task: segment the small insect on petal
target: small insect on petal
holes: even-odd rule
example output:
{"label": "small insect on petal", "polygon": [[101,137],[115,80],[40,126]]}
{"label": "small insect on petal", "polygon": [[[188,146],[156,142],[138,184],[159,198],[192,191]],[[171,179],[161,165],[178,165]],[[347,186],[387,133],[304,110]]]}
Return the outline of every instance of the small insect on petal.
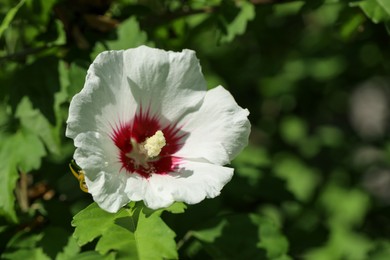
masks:
{"label": "small insect on petal", "polygon": [[85,182],[84,171],[78,166],[74,160],[72,160],[70,164],[69,162],[69,167],[72,173],[79,182],[80,188],[82,191],[87,193],[88,191],[88,189]]}

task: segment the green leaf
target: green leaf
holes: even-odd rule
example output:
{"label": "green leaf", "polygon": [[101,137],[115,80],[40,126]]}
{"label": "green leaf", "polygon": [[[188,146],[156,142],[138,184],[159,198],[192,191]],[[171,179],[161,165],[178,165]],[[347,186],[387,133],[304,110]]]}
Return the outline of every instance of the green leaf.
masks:
{"label": "green leaf", "polygon": [[97,55],[103,51],[108,50],[118,50],[132,48],[147,43],[147,37],[146,33],[141,30],[138,22],[135,17],[131,17],[120,24],[117,29],[117,35],[114,39],[105,41],[102,43],[97,43],[91,55],[91,58],[94,59]]}
{"label": "green leaf", "polygon": [[372,257],[369,257],[368,253],[373,247],[373,243],[366,237],[360,233],[355,232],[348,229],[348,227],[338,224],[332,227],[330,237],[325,246],[313,249],[307,251],[305,259],[327,260],[330,259],[351,259],[355,260],[376,259]]}
{"label": "green leaf", "polygon": [[0,201],[0,215],[4,216],[9,220],[13,222],[17,221],[13,205],[15,200],[14,191],[18,177],[18,170],[25,172],[25,173],[40,167],[42,157],[46,155],[45,149],[40,139],[34,134],[25,129],[21,129],[12,135],[0,134],[2,144],[0,147],[0,159],[2,162],[0,165],[0,197],[2,198]]}
{"label": "green leaf", "polygon": [[[215,259],[290,259],[287,255],[288,247],[288,242],[284,236],[280,233],[279,229],[273,221],[265,217],[254,214],[238,214],[219,217],[208,223],[202,228],[191,232],[192,235],[202,243],[209,254]],[[238,234],[246,234],[242,236],[237,237]]]}
{"label": "green leaf", "polygon": [[[37,244],[38,246],[42,247],[43,251],[51,258],[49,259],[55,259],[58,254],[65,249],[66,249],[69,255],[74,255],[78,253],[80,249],[72,238],[69,232],[63,228],[54,226],[49,226],[42,232],[43,236],[42,237]],[[70,247],[66,247],[69,245],[69,241],[71,241]]]}
{"label": "green leaf", "polygon": [[89,64],[82,63],[80,64],[81,63],[77,61],[72,63],[69,69],[69,83],[68,94],[69,98],[71,98],[76,94],[81,91],[84,85],[86,76],[87,74],[87,69],[89,65]]}
{"label": "green leaf", "polygon": [[358,225],[362,222],[369,207],[370,201],[368,195],[364,192],[360,190],[356,189],[344,189],[334,184],[330,184],[325,190],[322,194],[321,201],[330,216],[329,217],[329,221],[333,223],[339,223],[344,226],[353,226]]}
{"label": "green leaf", "polygon": [[12,156],[16,163],[16,168],[25,173],[30,172],[28,171],[39,169],[41,165],[41,160],[46,154],[44,146],[39,138],[34,134],[24,130],[17,132],[14,136],[12,145],[14,150]]}
{"label": "green leaf", "polygon": [[105,233],[113,224],[115,219],[126,216],[128,214],[126,210],[122,209],[116,214],[109,213],[101,209],[96,203],[92,203],[86,208],[77,214],[74,218],[72,222],[72,226],[76,227],[73,235],[77,241],[79,247],[84,245]]}
{"label": "green leaf", "polygon": [[286,180],[288,189],[295,195],[298,200],[304,201],[310,198],[315,189],[319,182],[319,173],[316,168],[312,168],[306,165],[298,159],[292,156],[281,156],[277,158],[276,157],[274,170],[276,175]]}
{"label": "green leaf", "polygon": [[248,1],[238,1],[237,5],[233,6],[233,4],[228,1],[223,1],[221,7],[222,11],[219,17],[219,34],[220,32],[219,41],[221,43],[226,43],[232,41],[235,37],[244,33],[247,27],[247,23],[255,17],[255,9],[252,3]]}
{"label": "green leaf", "polygon": [[42,233],[36,234],[32,234],[26,231],[22,231],[13,236],[7,244],[1,259],[46,259],[67,260],[77,256],[80,249],[73,238],[70,235],[68,231],[60,227],[50,226],[44,229]]}
{"label": "green leaf", "polygon": [[18,175],[17,169],[10,153],[14,148],[13,139],[11,138],[5,140],[0,147],[0,159],[3,163],[0,164],[0,198],[1,196],[0,205],[0,215],[5,216],[9,221],[16,222],[17,220],[16,214],[14,208],[14,203],[15,199],[13,191],[14,191]]}
{"label": "green leaf", "polygon": [[258,242],[258,246],[263,249],[266,250],[268,259],[281,259],[283,256],[283,259],[289,259],[286,254],[288,251],[289,246],[288,241],[280,232],[279,228],[275,224],[271,219],[262,216],[251,214],[251,220],[259,226],[259,235],[260,241]]}
{"label": "green leaf", "polygon": [[260,147],[252,145],[248,145],[234,160],[233,162],[235,165],[242,166],[263,167],[269,166],[271,162],[271,161],[267,152],[263,147]]}
{"label": "green leaf", "polygon": [[39,110],[51,124],[55,125],[55,111],[53,110],[55,94],[60,91],[59,70],[59,60],[54,56],[46,56],[36,60],[32,63],[17,70],[13,73],[11,81],[7,83],[6,87],[9,89],[11,106],[16,109],[16,108],[24,97],[27,96],[31,102],[33,107]]}
{"label": "green leaf", "polygon": [[390,20],[390,2],[386,0],[367,0],[356,3],[352,3],[351,5],[354,6],[359,6],[363,11],[374,23],[378,23],[388,21]]}
{"label": "green leaf", "polygon": [[0,26],[0,38],[1,38],[4,32],[10,25],[10,24],[14,18],[19,9],[22,7],[25,2],[25,0],[21,0],[16,6],[10,9],[7,13],[7,14],[4,18]]}
{"label": "green leaf", "polygon": [[175,202],[170,206],[166,208],[158,210],[162,213],[162,211],[167,211],[175,214],[184,213],[187,207],[185,203],[181,202]]}
{"label": "green leaf", "polygon": [[49,15],[54,5],[57,1],[58,0],[27,0],[26,5],[26,7],[30,10],[27,10],[31,12],[34,14],[32,17],[28,17],[36,22],[36,23],[45,25],[49,20],[50,19],[50,15]]}
{"label": "green leaf", "polygon": [[73,236],[70,236],[67,243],[63,248],[57,255],[55,259],[58,260],[68,260],[73,258],[76,259],[82,259],[79,254],[80,248],[77,244],[77,243]]}
{"label": "green leaf", "polygon": [[[130,232],[127,229],[117,225],[112,225],[110,228],[110,232],[105,233],[99,240],[96,246],[97,251],[102,254],[107,254],[111,250],[115,250],[118,256],[129,259],[142,259],[137,249],[137,244],[134,232]],[[126,218],[127,221],[131,221],[131,218]]]}
{"label": "green leaf", "polygon": [[[174,239],[175,234],[163,221],[159,215],[165,210],[152,211],[141,204],[143,203],[138,203],[134,206],[129,208],[123,208],[115,214],[106,212],[98,207],[95,202],[75,216],[72,225],[76,227],[74,235],[79,245],[81,246],[98,238],[96,249],[100,254],[106,254],[115,250],[117,258],[132,259],[177,259],[176,244]],[[182,212],[182,206],[174,206],[171,211],[178,212]]]}
{"label": "green leaf", "polygon": [[49,256],[45,254],[44,250],[41,247],[37,246],[39,241],[43,238],[43,234],[37,234],[31,235],[23,231],[18,233],[8,242],[5,252],[1,255],[1,259],[29,259],[50,260]]}
{"label": "green leaf", "polygon": [[[77,256],[67,257],[63,259],[66,260],[116,260],[115,255],[114,253],[108,254],[110,255],[104,256],[100,255],[98,252],[94,251],[88,251],[75,255]],[[60,259],[55,259],[58,260],[62,260]]]}

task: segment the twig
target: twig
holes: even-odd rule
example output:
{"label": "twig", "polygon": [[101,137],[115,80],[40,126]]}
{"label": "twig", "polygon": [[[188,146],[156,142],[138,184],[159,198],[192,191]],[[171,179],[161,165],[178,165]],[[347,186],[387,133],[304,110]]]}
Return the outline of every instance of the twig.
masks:
{"label": "twig", "polygon": [[178,241],[177,246],[177,250],[178,250],[193,236],[193,232],[192,231],[188,231],[183,237],[182,239]]}

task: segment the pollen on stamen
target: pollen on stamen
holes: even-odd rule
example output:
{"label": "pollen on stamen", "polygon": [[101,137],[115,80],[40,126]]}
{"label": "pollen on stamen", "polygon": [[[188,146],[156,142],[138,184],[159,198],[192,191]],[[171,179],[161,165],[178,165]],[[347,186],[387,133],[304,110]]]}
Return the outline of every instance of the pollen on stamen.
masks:
{"label": "pollen on stamen", "polygon": [[142,152],[144,152],[149,158],[153,158],[159,155],[162,149],[166,144],[166,140],[162,131],[160,130],[159,130],[152,136],[147,138],[141,147],[142,147]]}

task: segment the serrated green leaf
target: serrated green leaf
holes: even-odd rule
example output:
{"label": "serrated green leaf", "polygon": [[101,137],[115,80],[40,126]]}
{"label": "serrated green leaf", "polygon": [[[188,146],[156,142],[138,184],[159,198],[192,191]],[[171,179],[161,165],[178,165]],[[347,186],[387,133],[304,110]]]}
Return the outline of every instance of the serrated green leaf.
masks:
{"label": "serrated green leaf", "polygon": [[138,203],[132,208],[122,208],[119,212],[114,214],[108,213],[98,207],[95,202],[75,216],[72,225],[76,227],[74,235],[79,245],[83,245],[97,238],[96,250],[103,255],[115,250],[117,258],[132,259],[177,259],[176,244],[174,239],[175,234],[163,221],[160,217],[161,210],[150,214],[150,210],[145,208],[142,203]]}
{"label": "serrated green leaf", "polygon": [[353,6],[359,6],[363,11],[374,23],[378,23],[388,21],[390,20],[390,2],[386,0],[366,0],[361,2],[350,4]]}
{"label": "serrated green leaf", "polygon": [[142,212],[141,212],[138,219],[138,223],[137,228],[135,231],[135,235],[137,246],[139,253],[139,259],[178,259],[178,257],[176,249],[175,234],[163,221],[158,214],[154,214],[147,216]]}
{"label": "serrated green leaf", "polygon": [[[117,253],[117,257],[128,259],[141,259],[137,246],[137,242],[134,233],[128,231],[129,230],[117,225],[112,225],[110,228],[110,232],[105,233],[99,240],[96,246],[96,250],[103,255],[108,253],[111,250],[115,250]],[[128,221],[131,221],[131,218],[127,218]]]}
{"label": "serrated green leaf", "polygon": [[120,24],[117,29],[117,35],[116,39],[112,40],[105,41],[104,43],[97,43],[91,55],[91,58],[94,59],[97,55],[103,51],[108,50],[118,50],[132,48],[147,43],[147,37],[146,33],[141,30],[138,22],[135,17],[131,17]]}
{"label": "serrated green leaf", "polygon": [[74,236],[70,236],[68,239],[68,241],[65,247],[63,247],[62,251],[58,253],[55,259],[58,260],[63,260],[78,259],[82,259],[78,257],[81,255],[79,254],[80,248],[77,244],[76,240],[72,237]]}
{"label": "serrated green leaf", "polygon": [[228,225],[228,221],[227,220],[223,220],[216,223],[210,227],[208,228],[192,232],[194,236],[195,237],[202,241],[210,243],[214,242],[214,240],[222,235],[222,232],[226,225]]}
{"label": "serrated green leaf", "polygon": [[0,197],[2,198],[0,201],[0,215],[6,216],[11,221],[16,222],[16,217],[13,204],[15,200],[14,191],[18,177],[18,171],[27,172],[39,168],[41,163],[41,159],[46,153],[43,145],[39,139],[35,135],[25,131],[18,131],[18,132],[4,140],[0,149],[0,159],[3,163],[0,166]]}
{"label": "serrated green leaf", "polygon": [[[114,253],[111,253],[105,256],[103,256],[97,252],[95,251],[85,251],[87,252],[83,252],[74,256],[68,257],[63,260],[115,260],[118,258],[116,258]],[[61,259],[57,259],[55,260],[59,260]]]}
{"label": "serrated green leaf", "polygon": [[114,223],[114,219],[122,217],[129,215],[125,209],[121,209],[118,213],[115,214],[109,213],[101,209],[96,203],[91,203],[88,207],[81,211],[73,218],[72,225],[75,229],[73,236],[75,237],[79,246],[82,246],[104,234]]}
{"label": "serrated green leaf", "polygon": [[16,222],[17,220],[16,214],[14,208],[14,203],[15,199],[13,191],[14,191],[17,179],[18,179],[18,173],[12,158],[10,152],[13,147],[12,139],[7,139],[4,143],[3,141],[0,150],[0,159],[3,163],[0,164],[0,215],[5,216],[9,221]]}
{"label": "serrated green leaf", "polygon": [[13,142],[13,147],[14,151],[12,155],[17,162],[16,165],[19,170],[25,173],[30,172],[28,171],[39,169],[41,164],[41,160],[46,154],[45,149],[40,139],[35,135],[29,132],[25,131],[19,131],[14,135]]}
{"label": "serrated green leaf", "polygon": [[55,124],[55,111],[53,110],[54,104],[54,97],[57,92],[60,91],[59,73],[58,69],[59,65],[59,60],[54,56],[44,56],[44,57],[37,59],[30,64],[24,66],[14,72],[10,81],[5,87],[7,87],[9,91],[9,103],[15,110],[20,104],[22,99],[27,96],[34,109],[38,109],[41,114],[53,125]]}
{"label": "serrated green leaf", "polygon": [[[219,43],[226,43],[232,41],[235,37],[244,33],[247,27],[247,23],[255,17],[255,9],[252,3],[248,1],[239,1],[236,6],[232,8],[232,6],[228,5],[226,7],[222,6],[222,12],[219,18],[220,24],[220,31]],[[235,18],[230,18],[232,12],[234,17]],[[237,10],[231,10],[235,8]]]}

